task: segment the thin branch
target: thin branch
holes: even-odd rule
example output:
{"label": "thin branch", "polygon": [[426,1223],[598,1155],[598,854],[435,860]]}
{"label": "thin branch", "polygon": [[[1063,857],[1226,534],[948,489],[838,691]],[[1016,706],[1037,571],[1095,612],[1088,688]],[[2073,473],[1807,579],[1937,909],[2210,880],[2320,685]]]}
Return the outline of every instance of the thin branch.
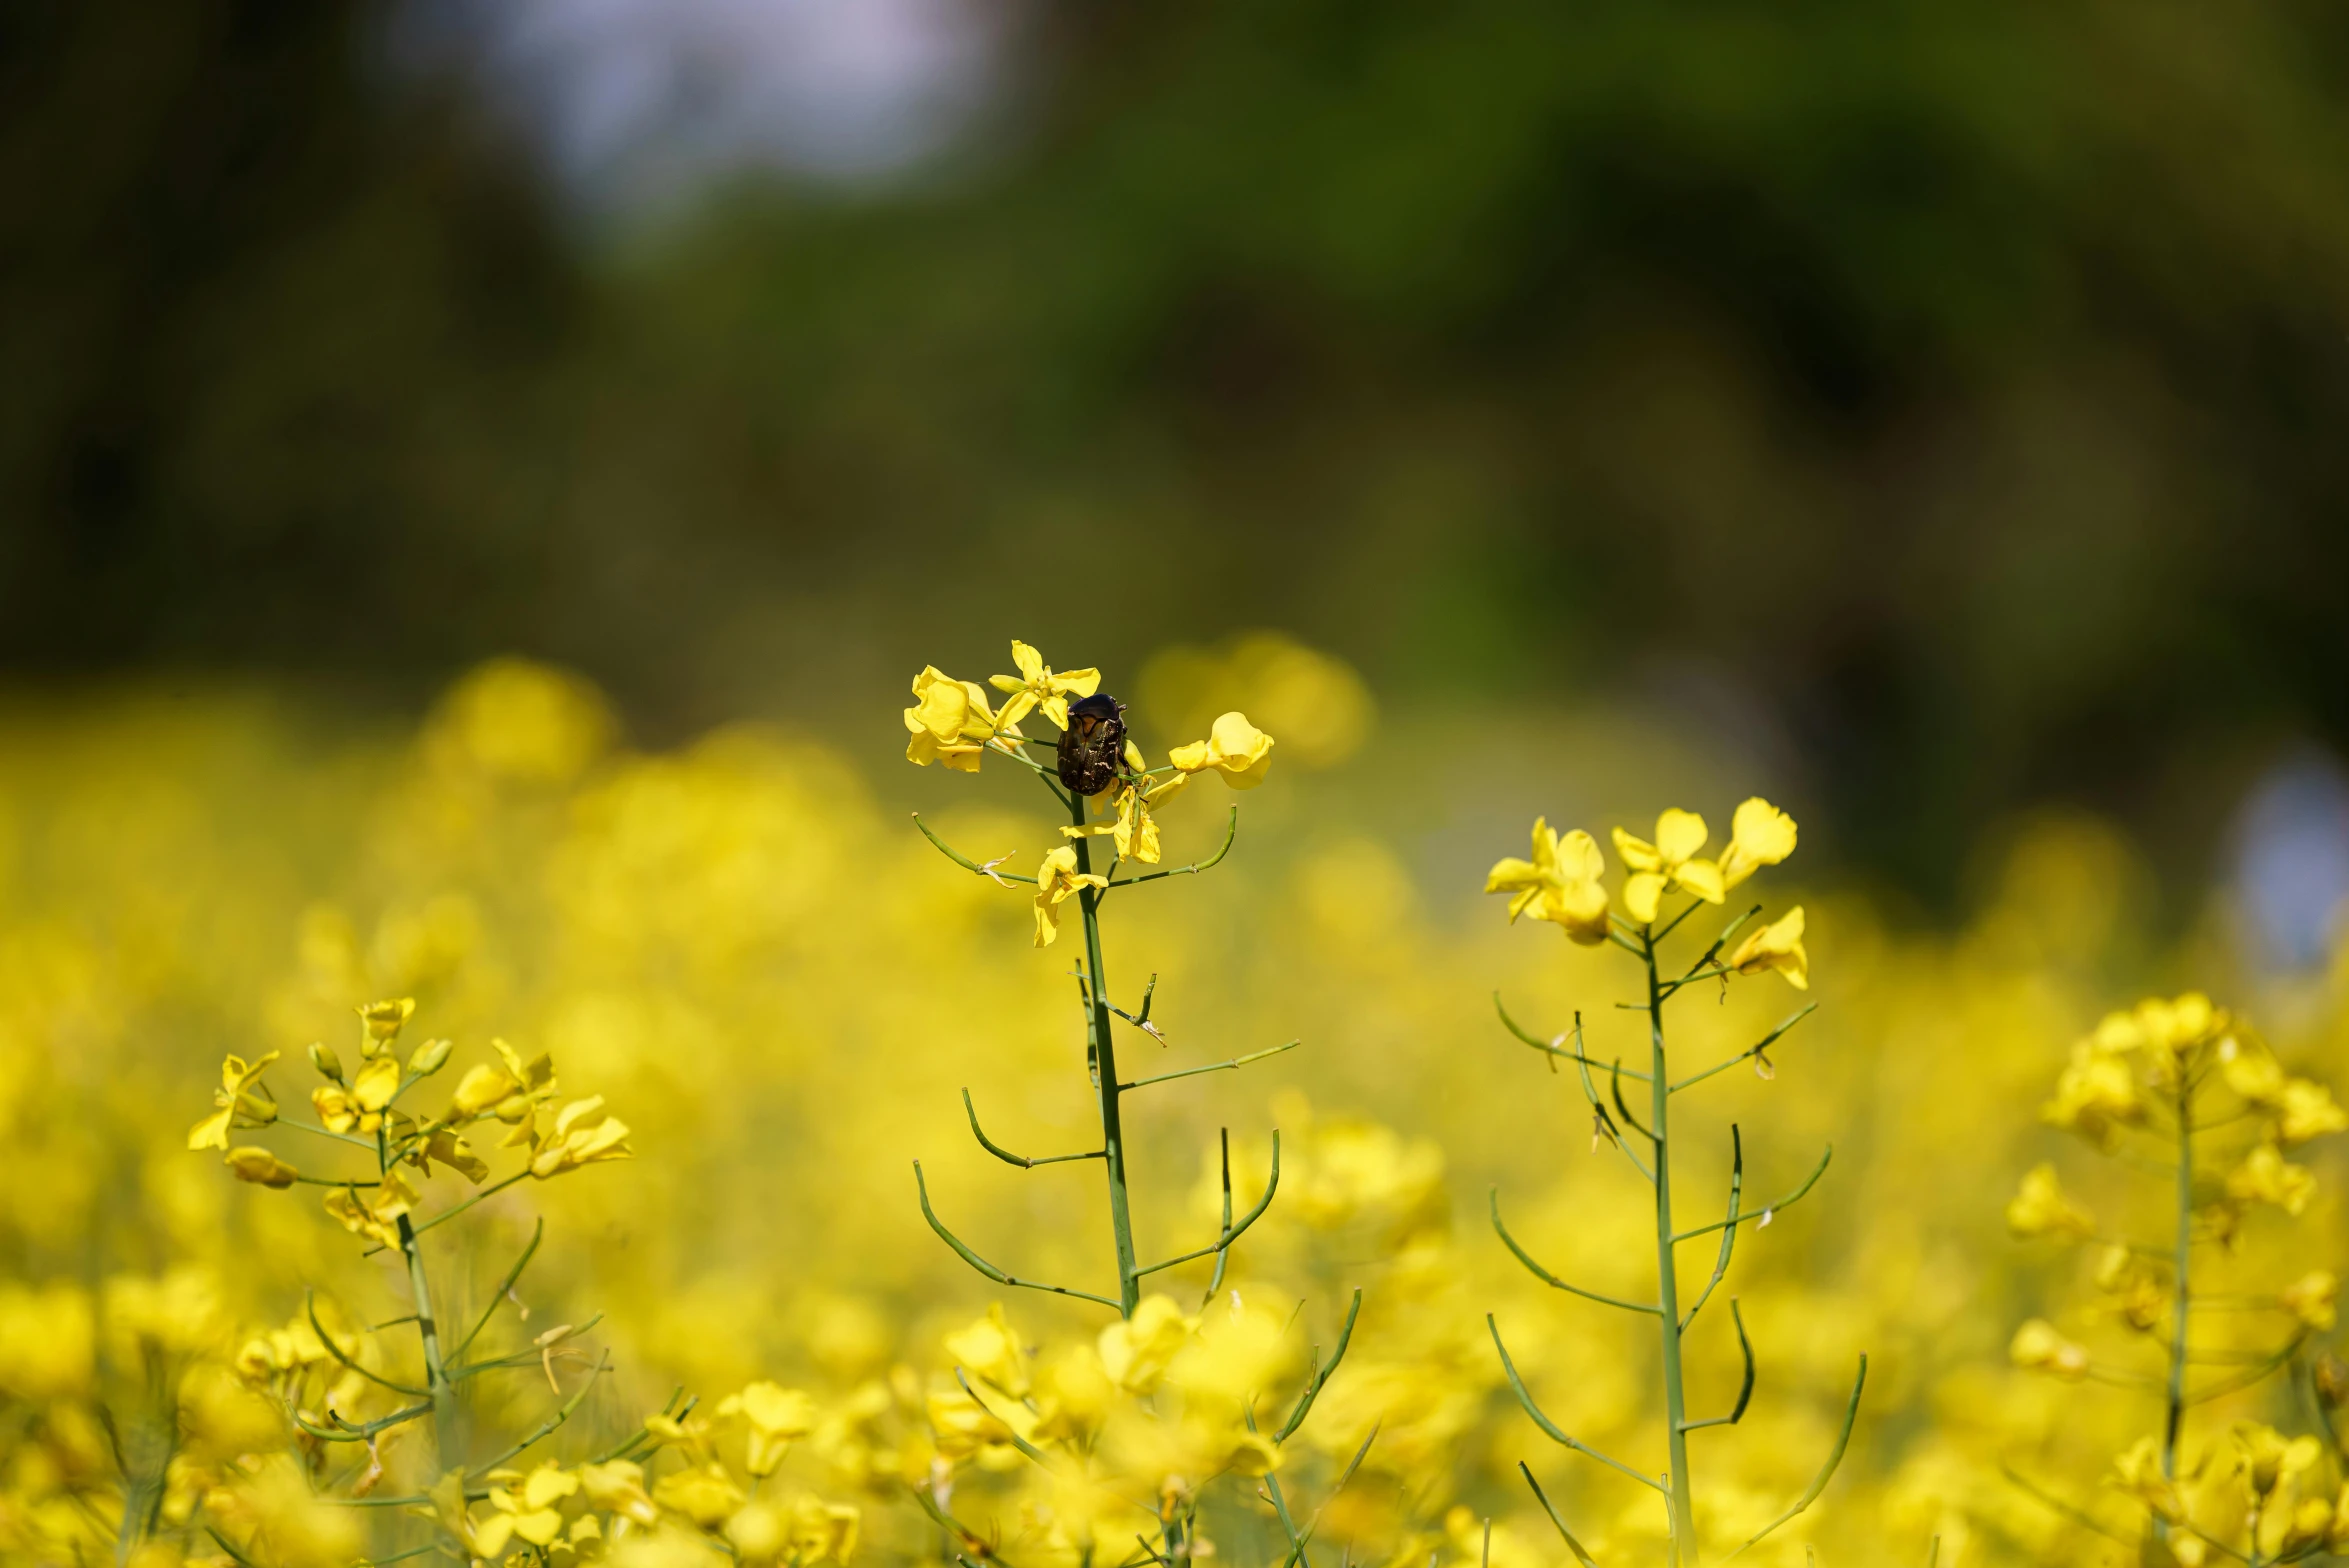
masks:
{"label": "thin branch", "polygon": [[1024,1169],[1055,1163],[1106,1158],[1106,1150],[1043,1157],[1025,1157],[1014,1154],[991,1141],[983,1131],[977,1118],[969,1090],[965,1088],[962,1093],[971,1130],[982,1148],[999,1159]]}
{"label": "thin branch", "polygon": [[2195,1392],[2184,1401],[2189,1405],[2198,1405],[2257,1384],[2291,1361],[2308,1337],[2305,1329],[2280,1351],[2273,1354],[2260,1363],[2232,1376],[2220,1379],[2212,1384]]}
{"label": "thin branch", "polygon": [[1556,1426],[1539,1408],[1525,1387],[1499,1335],[1493,1314],[1487,1313],[1487,1323],[1509,1383],[1521,1405],[1544,1433],[1560,1444],[1601,1462],[1623,1474],[1660,1492],[1667,1492],[1668,1488],[1659,1479],[1645,1474],[1569,1436]]}
{"label": "thin branch", "polygon": [[[1738,1226],[1729,1224],[1722,1227],[1722,1240],[1712,1275],[1678,1325],[1684,1334],[1723,1279],[1732,1257]],[[1740,1129],[1732,1124],[1733,1155],[1727,1212],[1731,1217],[1739,1214],[1742,1183],[1742,1139]]]}
{"label": "thin branch", "polygon": [[1300,1039],[1293,1039],[1284,1044],[1220,1062],[1165,1073],[1123,1083],[1117,1086],[1122,1093],[1149,1086],[1207,1073],[1238,1068],[1296,1048],[1302,1043]]}
{"label": "thin branch", "polygon": [[1682,1422],[1682,1431],[1691,1431],[1715,1425],[1736,1425],[1748,1407],[1755,1386],[1756,1368],[1750,1340],[1742,1320],[1742,1315],[1737,1299],[1733,1297],[1730,1304],[1744,1363],[1743,1379],[1740,1392],[1731,1412],[1725,1416]]}
{"label": "thin branch", "polygon": [[1821,1161],[1805,1181],[1792,1192],[1758,1210],[1735,1213],[1721,1221],[1713,1222],[1674,1235],[1672,1239],[1675,1243],[1695,1238],[1721,1228],[1771,1216],[1807,1195],[1827,1169],[1832,1157],[1832,1143],[1824,1149]]}
{"label": "thin branch", "polygon": [[332,1427],[321,1427],[311,1423],[298,1409],[290,1412],[295,1425],[304,1432],[323,1441],[340,1442],[364,1442],[390,1428],[431,1414],[433,1406],[428,1402],[407,1407],[371,1422],[355,1424],[344,1421],[338,1414],[329,1409],[329,1418],[337,1424]]}
{"label": "thin branch", "polygon": [[607,1352],[589,1372],[579,1387],[565,1403],[543,1420],[538,1427],[493,1459],[471,1468],[474,1474],[482,1475],[500,1468],[537,1442],[550,1435],[568,1421],[610,1365]]}
{"label": "thin branch", "polygon": [[1308,1382],[1290,1416],[1274,1439],[1277,1444],[1286,1442],[1299,1428],[1310,1412],[1320,1392],[1345,1358],[1362,1301],[1362,1292],[1358,1287],[1353,1293],[1351,1304],[1330,1360]]}
{"label": "thin branch", "polygon": [[1267,1187],[1258,1203],[1236,1223],[1225,1227],[1216,1241],[1208,1246],[1134,1270],[1135,1279],[1225,1250],[1266,1212],[1277,1190],[1280,1174],[1280,1146],[1279,1133],[1277,1129],[1272,1132],[1271,1163]]}
{"label": "thin branch", "polygon": [[1859,1359],[1859,1367],[1840,1432],[1824,1465],[1807,1490],[1789,1509],[1766,1525],[1729,1556],[1734,1559],[1807,1509],[1825,1489],[1845,1454],[1861,1401],[1867,1372],[1867,1356],[1863,1353]]}
{"label": "thin branch", "polygon": [[2136,1539],[2112,1529],[2084,1510],[2057,1497],[2028,1480],[2007,1463],[2001,1462],[2000,1469],[2003,1476],[2020,1490],[2052,1511],[2081,1527],[2125,1545],[2134,1546],[2138,1544]]}
{"label": "thin branch", "polygon": [[989,866],[978,864],[945,843],[923,822],[919,812],[912,815],[918,829],[929,841],[952,861],[975,874],[994,880],[1036,885],[1036,877],[998,871]]}
{"label": "thin branch", "polygon": [[986,1262],[944,1226],[935,1214],[928,1198],[919,1160],[914,1162],[920,1205],[925,1219],[936,1234],[950,1246],[964,1261],[993,1282],[1014,1288],[1028,1288],[1090,1301],[1122,1312],[1119,1301],[1096,1294],[1076,1289],[1016,1278]]}
{"label": "thin branch", "polygon": [[1631,1302],[1576,1286],[1556,1276],[1535,1260],[1514,1239],[1500,1217],[1496,1187],[1490,1190],[1490,1211],[1493,1227],[1506,1246],[1529,1271],[1544,1282],[1567,1293],[1605,1305],[1632,1312],[1650,1315],[1660,1315],[1660,1306]]}
{"label": "thin branch", "polygon": [[[1233,1215],[1230,1147],[1228,1127],[1219,1130],[1221,1185],[1221,1209],[1220,1226],[1222,1231],[1230,1231]],[[1216,1254],[1215,1266],[1201,1302],[1202,1312],[1211,1304],[1222,1286],[1228,1263],[1228,1249],[1219,1249]]]}
{"label": "thin branch", "polygon": [[1214,867],[1227,855],[1236,837],[1238,806],[1230,807],[1226,840],[1212,855],[1188,865],[1141,874],[1121,881],[1111,881],[1110,888],[1130,887],[1169,877],[1201,872]]}
{"label": "thin branch", "polygon": [[1665,999],[1705,975],[1721,950],[1747,922],[1759,914],[1762,906],[1757,904],[1739,916],[1721,931],[1707,950],[1682,976],[1661,986],[1659,1000]]}
{"label": "thin branch", "polygon": [[543,1237],[544,1221],[543,1216],[535,1224],[532,1238],[491,1296],[479,1319],[451,1352],[449,1358],[452,1362],[461,1361],[464,1354],[488,1325],[532,1258]]}
{"label": "thin branch", "polygon": [[954,1368],[956,1380],[980,1411],[1003,1425],[1015,1448],[1024,1455],[1041,1466],[1049,1467],[1048,1457],[1018,1433],[1010,1424],[994,1412],[979,1395],[964,1369],[959,1365]]}
{"label": "thin branch", "polygon": [[345,1353],[332,1335],[325,1330],[315,1313],[315,1291],[306,1291],[306,1314],[311,1325],[330,1355],[347,1368],[384,1387],[411,1397],[428,1399],[432,1397],[428,1390],[396,1382],[362,1366]]}
{"label": "thin branch", "polygon": [[1670,1092],[1678,1093],[1744,1061],[1758,1056],[1816,1009],[1818,1003],[1810,1001],[1778,1026],[1758,1044],[1717,1064],[1670,1085]]}
{"label": "thin branch", "polygon": [[[604,1313],[598,1312],[576,1326],[566,1325],[560,1338],[490,1359],[447,1368],[447,1375],[452,1382],[466,1380],[485,1372],[531,1366],[543,1363],[548,1353],[556,1346],[584,1336],[599,1324]],[[566,1359],[579,1358],[580,1352],[566,1352]]]}
{"label": "thin branch", "polygon": [[1654,1133],[1639,1122],[1630,1111],[1621,1091],[1622,1072],[1619,1058],[1610,1068],[1610,1083],[1611,1093],[1616,1109],[1624,1124],[1648,1139],[1653,1145],[1661,1142]]}
{"label": "thin branch", "polygon": [[[1570,1052],[1526,1032],[1510,1015],[1501,1001],[1499,993],[1495,991],[1493,998],[1496,1010],[1508,1031],[1521,1042],[1553,1058],[1575,1061],[1587,1065],[1606,1065],[1591,1060],[1581,1053],[1581,1016],[1576,1012],[1574,1031],[1577,1038],[1577,1050]],[[1629,1069],[1621,1069],[1623,1076],[1642,1082],[1651,1082],[1648,1074]]]}
{"label": "thin branch", "polygon": [[419,1235],[450,1219],[454,1218],[480,1202],[532,1175],[527,1165],[508,1177],[491,1184],[456,1205],[413,1226],[413,1232]]}
{"label": "thin branch", "polygon": [[1598,1568],[1596,1561],[1571,1532],[1534,1477],[1529,1467],[1524,1461],[1520,1461],[1520,1470],[1541,1506],[1582,1568]]}

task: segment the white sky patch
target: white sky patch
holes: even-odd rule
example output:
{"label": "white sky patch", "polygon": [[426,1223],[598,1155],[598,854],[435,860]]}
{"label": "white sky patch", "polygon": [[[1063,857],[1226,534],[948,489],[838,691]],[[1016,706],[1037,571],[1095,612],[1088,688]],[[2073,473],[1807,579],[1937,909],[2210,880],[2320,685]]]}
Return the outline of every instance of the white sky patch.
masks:
{"label": "white sky patch", "polygon": [[992,86],[1000,15],[977,0],[410,0],[398,31],[399,52],[417,60],[462,62],[481,82],[496,107],[517,118],[567,187],[594,205],[661,206],[738,170],[763,168],[842,182],[878,180],[939,151],[965,126]]}

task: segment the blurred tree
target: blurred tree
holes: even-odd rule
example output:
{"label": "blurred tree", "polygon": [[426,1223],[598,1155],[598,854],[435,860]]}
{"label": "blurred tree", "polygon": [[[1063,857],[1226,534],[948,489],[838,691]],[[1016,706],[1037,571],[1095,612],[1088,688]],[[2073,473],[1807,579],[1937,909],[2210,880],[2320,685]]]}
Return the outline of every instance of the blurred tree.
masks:
{"label": "blurred tree", "polygon": [[886,188],[830,192],[745,181],[711,192],[695,213],[574,248],[448,92],[369,76],[362,9],[107,3],[19,13],[1,138],[14,228],[0,311],[17,370],[0,424],[6,655],[20,667],[192,656],[430,671],[515,644],[584,663],[658,727],[792,700],[820,719],[874,706],[908,666],[992,647],[1007,622],[1132,660],[1164,640],[1274,623],[1346,652],[1401,698],[1532,700],[1698,683],[1732,730],[1791,736],[1852,853],[1929,896],[1947,895],[1972,832],[2023,799],[2068,794],[2160,822],[2264,737],[2293,728],[2349,743],[2349,447],[2349,23],[2319,3],[1809,1],[1782,8],[1515,1],[1045,9],[1024,39],[1016,90],[952,161]]}

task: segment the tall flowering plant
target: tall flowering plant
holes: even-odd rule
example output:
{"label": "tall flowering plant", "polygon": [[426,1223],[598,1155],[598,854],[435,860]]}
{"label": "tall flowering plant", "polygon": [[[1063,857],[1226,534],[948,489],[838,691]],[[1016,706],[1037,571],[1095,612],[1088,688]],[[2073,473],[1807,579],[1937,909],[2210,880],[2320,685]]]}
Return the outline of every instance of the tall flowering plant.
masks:
{"label": "tall flowering plant", "polygon": [[2005,1216],[2017,1238],[2054,1240],[2088,1250],[2099,1299],[2086,1315],[2119,1328],[2119,1354],[2101,1357],[2043,1317],[2023,1323],[2009,1346],[2016,1365],[2069,1382],[2090,1380],[2136,1390],[2158,1402],[2158,1425],[2115,1458],[2108,1484],[2138,1511],[2135,1539],[2010,1469],[2014,1481],[2084,1527],[2138,1546],[2145,1562],[2193,1568],[2218,1560],[2265,1566],[2349,1552],[2349,1489],[2329,1431],[2288,1437],[2261,1421],[2237,1421],[2223,1440],[2188,1431],[2193,1413],[2289,1374],[2305,1381],[2323,1408],[2341,1404],[2339,1365],[2309,1357],[2314,1337],[2335,1327],[2338,1277],[2319,1267],[2281,1284],[2246,1265],[2241,1241],[2259,1211],[2298,1221],[2316,1190],[2315,1173],[2287,1156],[2304,1143],[2349,1129],[2349,1118],[2324,1085],[2288,1072],[2249,1023],[2196,992],[2112,1013],[2074,1047],[2042,1119],[2079,1135],[2114,1163],[2160,1180],[2162,1224],[2154,1234],[2128,1235],[2073,1198],[2051,1161],[2028,1171]]}
{"label": "tall flowering plant", "polygon": [[[857,1511],[810,1497],[758,1498],[757,1488],[816,1419],[807,1396],[758,1382],[720,1403],[714,1422],[679,1390],[663,1409],[602,1450],[567,1462],[529,1455],[571,1421],[611,1364],[580,1346],[601,1315],[537,1331],[500,1327],[500,1315],[529,1316],[515,1289],[545,1237],[542,1220],[490,1290],[460,1315],[427,1250],[427,1237],[505,1189],[632,1157],[630,1130],[595,1096],[562,1100],[552,1058],[526,1055],[499,1039],[436,1108],[417,1104],[452,1058],[445,1038],[400,1051],[414,1001],[400,998],[361,1006],[355,1067],[324,1043],[310,1046],[310,1117],[285,1115],[266,1078],[278,1055],[226,1059],[213,1110],[188,1133],[191,1150],[216,1150],[237,1178],[270,1189],[320,1188],[324,1212],[369,1251],[396,1259],[408,1311],[367,1329],[313,1292],[289,1324],[252,1336],[234,1358],[237,1377],[283,1419],[280,1446],[260,1437],[234,1458],[174,1457],[155,1519],[206,1536],[245,1568],[350,1561],[369,1532],[389,1537],[395,1549],[362,1558],[380,1563],[431,1554],[484,1564],[523,1563],[549,1568],[650,1548],[665,1561],[697,1561],[715,1549],[739,1563],[809,1565],[844,1560],[857,1537]],[[518,1433],[480,1421],[479,1380],[495,1374],[546,1380],[545,1414]],[[326,1162],[295,1163],[251,1135],[298,1131]],[[473,1188],[453,1201],[432,1202],[433,1175],[445,1170]]]}
{"label": "tall flowering plant", "polygon": [[[1102,691],[1098,669],[1054,670],[1029,643],[1012,642],[1015,670],[981,685],[926,668],[912,683],[907,760],[976,774],[988,760],[1029,774],[1068,820],[1029,870],[1008,869],[1010,854],[976,862],[915,821],[929,841],[963,869],[1003,886],[1031,888],[1033,945],[1053,947],[1073,907],[1084,944],[1073,970],[1086,1022],[1084,1067],[1101,1134],[1098,1148],[1036,1157],[1013,1153],[984,1132],[968,1089],[962,1094],[972,1136],[990,1156],[1021,1169],[1100,1162],[1116,1278],[1095,1290],[1018,1276],[982,1258],[938,1217],[917,1160],[917,1196],[924,1219],[945,1244],[989,1282],[1088,1302],[1116,1314],[1116,1321],[1042,1370],[1000,1307],[948,1340],[956,1385],[929,1401],[942,1466],[914,1495],[964,1559],[988,1559],[1003,1549],[1002,1531],[982,1528],[949,1511],[956,1464],[1027,1465],[1033,1490],[1019,1512],[1020,1555],[1101,1568],[1165,1567],[1215,1552],[1204,1507],[1209,1483],[1228,1476],[1254,1481],[1253,1496],[1285,1545],[1281,1568],[1304,1568],[1319,1523],[1282,1481],[1289,1445],[1345,1354],[1361,1299],[1358,1291],[1330,1354],[1296,1366],[1283,1316],[1232,1291],[1228,1311],[1206,1312],[1223,1288],[1230,1249],[1270,1208],[1280,1183],[1280,1137],[1274,1129],[1267,1186],[1254,1203],[1235,1214],[1227,1131],[1222,1158],[1221,1226],[1210,1241],[1145,1262],[1132,1226],[1127,1100],[1141,1091],[1195,1075],[1239,1068],[1296,1047],[1296,1040],[1222,1061],[1123,1078],[1114,1033],[1121,1025],[1166,1044],[1151,1014],[1155,976],[1128,1008],[1117,1003],[1103,964],[1102,910],[1130,889],[1214,868],[1233,846],[1239,809],[1232,808],[1221,847],[1191,864],[1163,866],[1158,812],[1207,774],[1242,792],[1265,781],[1275,742],[1236,711],[1216,718],[1206,739],[1177,747],[1153,767],[1127,734],[1124,705]],[[1151,1282],[1189,1264],[1208,1272],[1199,1308],[1189,1309]],[[1344,1488],[1370,1447],[1367,1436],[1331,1489]],[[1049,741],[1022,728],[1038,717],[1059,733]]]}
{"label": "tall flowering plant", "polygon": [[[1757,796],[1736,809],[1730,843],[1718,857],[1705,855],[1711,834],[1701,815],[1678,809],[1663,811],[1651,840],[1615,828],[1612,839],[1626,878],[1618,895],[1607,890],[1605,858],[1594,837],[1578,828],[1561,835],[1537,819],[1529,859],[1504,858],[1490,871],[1485,891],[1508,895],[1510,920],[1527,917],[1557,925],[1577,945],[1614,947],[1633,960],[1637,999],[1619,1004],[1645,1017],[1646,1069],[1590,1056],[1579,1012],[1570,1030],[1546,1039],[1522,1029],[1501,1007],[1505,1027],[1552,1063],[1571,1062],[1593,1118],[1593,1149],[1617,1149],[1652,1190],[1657,1291],[1654,1301],[1625,1300],[1569,1283],[1538,1262],[1507,1230],[1494,1192],[1490,1219],[1501,1242],[1537,1279],[1568,1294],[1653,1319],[1658,1332],[1657,1395],[1663,1411],[1665,1466],[1657,1472],[1603,1453],[1567,1433],[1544,1413],[1519,1375],[1492,1317],[1487,1322],[1509,1384],[1528,1415],[1553,1440],[1655,1490],[1668,1515],[1671,1563],[1694,1568],[1701,1552],[1689,1437],[1706,1428],[1737,1425],[1747,1411],[1756,1380],[1752,1346],[1735,1297],[1729,1313],[1744,1364],[1743,1382],[1726,1414],[1692,1416],[1684,1348],[1699,1315],[1728,1273],[1740,1231],[1805,1197],[1827,1169],[1831,1145],[1807,1178],[1774,1202],[1752,1206],[1744,1197],[1744,1144],[1733,1126],[1727,1204],[1722,1218],[1681,1228],[1673,1199],[1673,1098],[1747,1061],[1766,1079],[1774,1073],[1766,1051],[1813,1010],[1806,1003],[1752,1048],[1676,1077],[1666,1029],[1667,1008],[1693,986],[1775,974],[1797,990],[1809,990],[1803,907],[1750,930],[1760,905],[1729,921],[1685,966],[1665,961],[1667,946],[1691,919],[1718,906],[1759,870],[1784,862],[1796,846],[1793,818]],[[1838,1434],[1815,1480],[1793,1504],[1735,1549],[1752,1547],[1809,1507],[1825,1489],[1847,1447],[1867,1376],[1867,1357],[1862,1354]],[[1680,1244],[1719,1236],[1712,1271],[1690,1295],[1677,1262]],[[1579,1562],[1593,1560],[1525,1467],[1524,1477]],[[1607,1077],[1603,1095],[1593,1069]]]}

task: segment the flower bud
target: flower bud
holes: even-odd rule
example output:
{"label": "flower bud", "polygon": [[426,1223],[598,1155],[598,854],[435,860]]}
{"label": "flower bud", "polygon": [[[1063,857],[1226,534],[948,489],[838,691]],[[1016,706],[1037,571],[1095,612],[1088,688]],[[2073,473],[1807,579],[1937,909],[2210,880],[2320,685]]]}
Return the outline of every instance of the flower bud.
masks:
{"label": "flower bud", "polygon": [[337,1084],[344,1082],[343,1070],[337,1054],[320,1042],[313,1042],[308,1048],[308,1057],[315,1069],[324,1077]]}
{"label": "flower bud", "polygon": [[229,1151],[225,1162],[240,1180],[279,1189],[291,1186],[299,1178],[296,1169],[278,1158],[271,1150],[257,1146],[245,1146]]}
{"label": "flower bud", "polygon": [[2318,1399],[2328,1410],[2336,1409],[2349,1402],[2349,1362],[2328,1350],[2318,1357],[2314,1370],[2314,1385]]}
{"label": "flower bud", "polygon": [[408,1065],[409,1074],[418,1077],[427,1076],[436,1072],[446,1063],[453,1048],[453,1042],[447,1039],[435,1039],[427,1042],[413,1054]]}

